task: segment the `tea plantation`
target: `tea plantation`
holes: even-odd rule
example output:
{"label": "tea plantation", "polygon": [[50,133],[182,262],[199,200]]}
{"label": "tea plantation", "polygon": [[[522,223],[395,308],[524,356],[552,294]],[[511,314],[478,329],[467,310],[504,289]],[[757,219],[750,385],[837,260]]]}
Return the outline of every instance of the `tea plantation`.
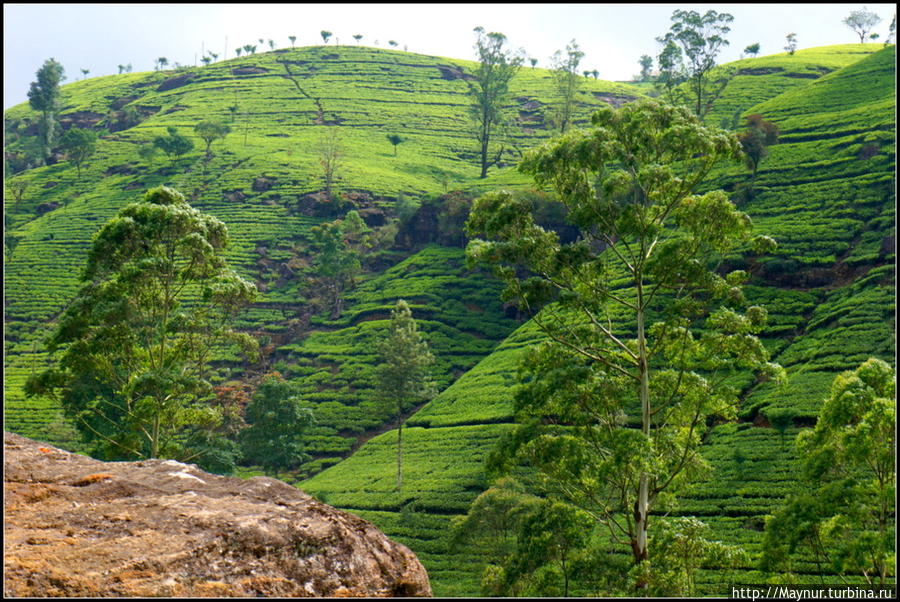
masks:
{"label": "tea plantation", "polygon": [[[259,301],[240,314],[238,327],[260,339],[264,357],[255,365],[223,353],[215,363],[218,383],[247,381],[273,369],[295,383],[317,420],[307,439],[311,459],[290,479],[317,498],[371,520],[391,537],[409,546],[427,567],[436,596],[477,596],[485,559],[480,551],[451,545],[449,527],[489,485],[483,461],[514,422],[512,402],[521,352],[542,337],[536,327],[503,305],[500,284],[487,273],[467,268],[462,247],[440,245],[442,232],[416,230],[415,218],[396,225],[412,242],[374,246],[363,259],[363,270],[337,318],[315,307],[306,282],[313,274],[312,228],[357,209],[373,232],[390,234],[391,221],[455,189],[471,197],[501,187],[530,190],[531,182],[515,170],[512,155],[481,180],[467,114],[467,61],[372,48],[339,46],[279,50],[188,69],[92,78],[63,86],[63,125],[104,129],[95,155],[78,171],[66,160],[16,173],[13,179],[28,183],[20,201],[6,193],[4,414],[7,429],[71,447],[75,436],[53,401],[23,396],[23,381],[50,361],[41,342],[75,292],[93,234],[122,207],[156,185],[170,185],[184,193],[194,207],[222,219],[232,235],[227,261],[261,289]],[[726,189],[753,219],[754,230],[778,240],[778,249],[766,257],[734,256],[728,262],[754,276],[744,292],[770,314],[763,340],[790,378],[784,386],[745,384],[738,421],[712,426],[704,453],[712,468],[708,478],[680,494],[672,516],[697,516],[709,525],[714,539],[743,546],[750,556],[735,572],[701,571],[696,580],[702,594],[725,595],[727,583],[762,583],[758,565],[764,520],[797,484],[796,434],[813,423],[835,375],[873,356],[892,362],[895,354],[895,46],[853,43],[743,60],[720,67],[730,77],[706,121],[739,129],[745,116],[757,113],[779,126],[780,142],[770,148],[748,193],[749,172],[740,164],[718,166],[704,187]],[[420,408],[410,407],[404,430],[404,487],[396,492],[396,437],[391,414],[375,393],[376,344],[387,331],[390,309],[405,298],[436,359],[437,396]],[[512,84],[516,122],[509,136],[519,152],[548,140],[555,96],[549,71],[524,67]],[[233,128],[205,161],[202,143],[181,157],[138,158],[137,149],[173,126],[186,135],[203,119],[218,119]],[[592,108],[640,99],[648,88],[584,78],[579,92],[576,125],[586,125]],[[35,138],[37,114],[25,104],[5,112],[7,161],[24,154]],[[323,143],[335,136],[342,151],[334,185],[345,202],[328,201],[321,163]],[[794,425],[779,433],[767,417],[778,409],[793,412]],[[812,578],[837,579],[804,557],[798,565]],[[396,150],[386,138],[389,133],[404,136]],[[126,109],[134,122],[121,123]]]}

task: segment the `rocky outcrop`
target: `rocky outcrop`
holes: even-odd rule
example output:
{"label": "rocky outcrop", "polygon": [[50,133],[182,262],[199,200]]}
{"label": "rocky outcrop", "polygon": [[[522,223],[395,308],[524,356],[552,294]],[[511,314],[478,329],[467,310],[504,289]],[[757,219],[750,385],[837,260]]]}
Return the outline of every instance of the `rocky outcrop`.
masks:
{"label": "rocky outcrop", "polygon": [[14,434],[4,433],[4,469],[4,595],[17,597],[194,596],[289,596],[312,597],[369,596],[431,596],[427,573],[409,549],[388,539],[371,523],[321,503],[299,490],[275,479],[258,477],[246,480],[209,474],[192,465],[172,461],[104,462],[77,455]]}

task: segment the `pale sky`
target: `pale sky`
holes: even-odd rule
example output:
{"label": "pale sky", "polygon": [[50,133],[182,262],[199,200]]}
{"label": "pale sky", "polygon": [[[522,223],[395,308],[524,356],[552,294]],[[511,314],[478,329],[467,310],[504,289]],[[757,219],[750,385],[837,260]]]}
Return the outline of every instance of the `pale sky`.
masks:
{"label": "pale sky", "polygon": [[[627,80],[640,71],[638,60],[645,53],[655,58],[660,49],[655,39],[668,31],[674,9],[726,12],[735,16],[728,37],[730,44],[719,57],[719,63],[738,59],[744,47],[759,41],[762,55],[783,52],[785,34],[796,32],[799,48],[858,42],[858,37],[840,21],[861,4],[467,4],[4,4],[4,109],[26,101],[28,86],[45,60],[52,57],[64,65],[68,83],[82,78],[81,69],[89,69],[88,77],[117,74],[119,64],[132,63],[134,71],[152,71],[155,58],[165,56],[171,64],[198,65],[204,49],[219,53],[219,60],[235,57],[234,48],[250,43],[258,45],[257,52],[269,50],[268,39],[274,40],[277,48],[290,47],[289,35],[297,36],[296,46],[321,44],[320,30],[334,32],[329,44],[355,44],[353,34],[363,34],[362,44],[389,48],[388,40],[395,40],[400,50],[474,61],[474,27],[505,34],[512,48],[522,48],[543,67],[549,66],[550,56],[574,38],[585,55],[579,70],[598,70],[602,80]],[[895,8],[894,4],[866,4],[883,20],[874,30],[885,40]]]}

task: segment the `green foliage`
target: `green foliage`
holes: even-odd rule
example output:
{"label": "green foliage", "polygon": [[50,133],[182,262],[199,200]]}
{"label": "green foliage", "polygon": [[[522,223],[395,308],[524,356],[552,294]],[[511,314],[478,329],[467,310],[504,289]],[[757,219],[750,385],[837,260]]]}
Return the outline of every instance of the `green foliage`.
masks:
{"label": "green foliage", "polygon": [[844,24],[860,37],[860,43],[864,43],[869,31],[882,21],[881,17],[863,7],[864,8],[852,11],[847,17],[842,20]]}
{"label": "green foliage", "polygon": [[660,69],[670,71],[678,55],[671,49],[677,43],[687,61],[686,72],[694,100],[693,106],[696,115],[703,117],[708,111],[724,85],[719,81],[710,81],[709,74],[716,63],[716,58],[722,49],[730,43],[724,36],[730,31],[729,23],[733,21],[733,16],[727,13],[717,13],[711,10],[702,15],[694,11],[687,11],[676,9],[672,15],[672,24],[668,33],[656,40],[664,46],[665,59],[660,56]]}
{"label": "green foliage", "polygon": [[206,143],[206,156],[208,161],[211,157],[211,144],[218,139],[222,139],[232,131],[230,127],[217,121],[210,120],[206,120],[195,125],[194,130],[197,135]]}
{"label": "green foliage", "polygon": [[768,154],[767,147],[777,143],[778,139],[778,127],[771,122],[767,121],[759,114],[747,115],[745,126],[746,130],[737,136],[743,149],[746,166],[751,170],[754,179],[758,170],[759,164]]}
{"label": "green foliage", "polygon": [[256,391],[251,402],[246,409],[246,420],[249,426],[240,432],[241,448],[245,461],[261,466],[267,474],[277,476],[279,471],[293,469],[309,457],[305,452],[304,432],[315,420],[311,409],[306,407],[292,386],[276,373],[266,376]]}
{"label": "green foliage", "polygon": [[97,141],[97,133],[91,130],[76,128],[72,127],[62,137],[60,141],[60,145],[62,149],[76,166],[80,178],[80,168],[83,162],[95,153]]}
{"label": "green foliage", "polygon": [[168,126],[166,136],[159,136],[153,139],[153,145],[158,148],[171,157],[178,157],[194,149],[194,144],[189,138],[178,132],[174,126]]}
{"label": "green foliage", "polygon": [[653,59],[650,55],[642,55],[640,58],[639,63],[641,67],[640,76],[640,81],[649,81],[651,74]]}
{"label": "green foliage", "polygon": [[561,133],[565,133],[573,119],[574,115],[576,95],[582,80],[577,70],[583,55],[574,39],[566,47],[565,55],[560,51],[556,51],[551,59],[551,65],[554,81],[559,99],[559,104],[554,115],[553,120]]}
{"label": "green foliage", "polygon": [[[47,343],[51,353],[61,349],[63,353],[56,366],[30,377],[25,393],[58,399],[94,452],[108,459],[159,457],[184,458],[192,455],[185,430],[195,425],[216,426],[221,417],[203,402],[209,393],[208,364],[214,344],[236,341],[252,352],[253,342],[230,331],[225,323],[239,308],[255,299],[256,288],[228,269],[221,254],[228,240],[225,224],[190,207],[178,191],[162,187],[148,191],[142,202],[128,205],[96,235],[81,279],[83,286],[64,313]],[[186,294],[192,289],[199,293],[199,303],[185,305]]]}
{"label": "green foliage", "polygon": [[788,52],[788,54],[792,55],[796,52],[797,46],[797,34],[792,32],[786,35],[786,44],[784,50]]}
{"label": "green foliage", "polygon": [[28,93],[29,103],[32,109],[41,112],[40,128],[42,147],[42,155],[45,161],[48,157],[58,137],[57,131],[59,127],[58,116],[61,106],[61,96],[60,83],[65,80],[64,69],[61,64],[51,58],[46,61],[36,74],[37,81],[31,83]]}
{"label": "green foliage", "polygon": [[890,582],[895,565],[896,420],[896,372],[885,362],[871,358],[852,371],[847,371],[837,376],[814,429],[805,431],[798,436],[796,443],[801,460],[804,489],[789,496],[785,503],[766,523],[764,567],[769,570],[792,570],[794,556],[801,547],[810,548],[818,562],[839,575],[860,575],[867,583],[882,585]]}
{"label": "green foliage", "polygon": [[388,335],[378,346],[378,381],[377,392],[397,415],[397,491],[402,489],[402,425],[403,413],[407,406],[427,400],[435,395],[434,384],[429,373],[434,360],[427,343],[419,333],[408,304],[401,299],[392,311]]}
{"label": "green foliage", "polygon": [[486,33],[481,26],[474,29],[477,36],[475,48],[478,55],[478,65],[473,74],[474,79],[467,82],[472,100],[469,112],[475,127],[474,136],[479,145],[479,157],[481,169],[481,178],[486,178],[489,167],[499,162],[505,149],[502,144],[493,157],[492,142],[496,137],[497,130],[503,127],[507,120],[506,109],[510,96],[510,82],[516,75],[524,59],[520,54],[516,55],[504,48],[507,39],[503,34],[495,32]]}
{"label": "green foliage", "polygon": [[312,243],[317,252],[314,260],[315,276],[312,283],[315,288],[321,290],[326,303],[331,309],[331,319],[337,319],[342,311],[345,292],[353,288],[361,268],[358,253],[349,247],[345,239],[345,228],[340,219],[311,228]]}
{"label": "green foliage", "polygon": [[756,57],[759,53],[760,49],[760,45],[758,42],[747,46],[744,50],[744,54],[745,53],[754,57]]}
{"label": "green foliage", "polygon": [[397,134],[388,134],[387,137],[388,141],[393,145],[394,149],[394,157],[397,153],[397,146],[406,140],[405,138]]}
{"label": "green foliage", "polygon": [[[561,244],[557,235],[536,225],[527,207],[505,190],[476,200],[467,228],[472,236],[486,235],[487,240],[473,240],[466,251],[472,260],[490,262],[506,285],[504,296],[529,312],[549,341],[526,353],[522,370],[525,384],[516,395],[517,418],[523,423],[503,454],[521,457],[540,470],[542,485],[616,530],[629,542],[636,565],[648,559],[646,517],[658,501],[700,473],[705,465],[697,452],[707,419],[733,416],[737,391],[727,380],[747,367],[777,377],[782,369],[768,362],[768,353],[755,335],[766,321],[766,310],[753,305],[743,315],[731,308],[744,302],[739,288],[747,273],[736,271],[724,278],[700,266],[751,237],[749,218],[736,210],[720,190],[697,196],[692,193],[719,158],[737,158],[737,141],[727,133],[702,126],[687,110],[647,101],[596,113],[593,131],[574,132],[526,155],[520,169],[533,175],[539,185],[551,184],[583,237],[570,244]],[[633,511],[635,520],[622,524],[613,515]],[[627,425],[636,421],[641,431]]]}

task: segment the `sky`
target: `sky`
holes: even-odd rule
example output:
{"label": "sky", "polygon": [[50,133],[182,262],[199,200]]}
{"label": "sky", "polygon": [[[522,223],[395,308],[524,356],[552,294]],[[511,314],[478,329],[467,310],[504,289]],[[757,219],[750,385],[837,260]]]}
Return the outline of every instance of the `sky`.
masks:
{"label": "sky", "polygon": [[[720,63],[736,60],[747,45],[761,43],[761,55],[783,52],[786,33],[796,33],[799,48],[858,42],[858,37],[841,21],[852,11],[863,7],[857,4],[460,4],[11,4],[4,4],[4,109],[26,101],[28,88],[45,59],[53,57],[64,66],[67,83],[84,78],[83,69],[89,70],[87,77],[116,74],[120,65],[131,63],[135,72],[152,70],[157,56],[185,65],[199,64],[205,50],[218,53],[220,58],[235,58],[234,48],[251,43],[266,51],[271,38],[278,48],[290,47],[288,36],[296,36],[296,46],[322,44],[321,29],[334,33],[328,44],[356,44],[353,34],[363,34],[361,44],[389,48],[388,40],[397,41],[397,48],[428,55],[474,60],[475,26],[505,34],[512,49],[523,48],[528,56],[538,59],[537,67],[548,67],[551,55],[574,39],[585,54],[578,70],[597,70],[601,80],[627,80],[640,71],[638,60],[645,53],[655,58],[660,49],[655,39],[668,31],[673,10],[715,11],[733,14],[728,46],[719,56]],[[883,20],[874,30],[885,40],[895,9],[895,4],[866,4]]]}

